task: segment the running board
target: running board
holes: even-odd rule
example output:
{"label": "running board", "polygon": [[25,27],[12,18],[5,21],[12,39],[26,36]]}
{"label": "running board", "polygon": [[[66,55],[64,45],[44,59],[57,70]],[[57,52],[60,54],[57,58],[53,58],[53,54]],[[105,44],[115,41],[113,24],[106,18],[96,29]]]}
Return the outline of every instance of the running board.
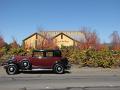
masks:
{"label": "running board", "polygon": [[32,71],[50,71],[48,70],[52,71],[54,69],[32,69]]}

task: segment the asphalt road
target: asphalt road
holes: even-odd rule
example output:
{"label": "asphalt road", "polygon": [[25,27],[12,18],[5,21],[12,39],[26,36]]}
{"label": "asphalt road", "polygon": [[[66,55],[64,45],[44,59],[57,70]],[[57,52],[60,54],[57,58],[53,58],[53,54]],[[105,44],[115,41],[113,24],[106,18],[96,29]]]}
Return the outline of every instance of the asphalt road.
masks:
{"label": "asphalt road", "polygon": [[82,68],[80,69],[76,68],[72,68],[70,72],[66,72],[65,74],[54,74],[54,73],[49,71],[29,72],[21,72],[20,74],[14,75],[7,75],[3,69],[1,67],[0,70],[0,90],[120,90],[120,69],[103,69],[99,68],[95,69],[96,68]]}

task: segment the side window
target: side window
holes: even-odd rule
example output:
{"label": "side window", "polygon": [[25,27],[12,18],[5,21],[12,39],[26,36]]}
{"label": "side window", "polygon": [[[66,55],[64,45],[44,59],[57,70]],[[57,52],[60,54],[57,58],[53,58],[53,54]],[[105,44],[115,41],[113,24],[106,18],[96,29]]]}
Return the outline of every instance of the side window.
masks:
{"label": "side window", "polygon": [[54,51],[53,56],[60,57],[61,56],[61,52],[59,51]]}
{"label": "side window", "polygon": [[44,56],[43,52],[34,52],[33,56],[39,58],[45,57]]}
{"label": "side window", "polygon": [[53,56],[53,52],[46,52],[46,56],[48,57],[52,57]]}

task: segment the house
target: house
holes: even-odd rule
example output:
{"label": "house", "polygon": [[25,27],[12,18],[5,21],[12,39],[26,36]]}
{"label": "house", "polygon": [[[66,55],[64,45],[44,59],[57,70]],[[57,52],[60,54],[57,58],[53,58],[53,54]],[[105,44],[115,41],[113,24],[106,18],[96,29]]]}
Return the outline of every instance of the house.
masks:
{"label": "house", "polygon": [[84,40],[85,40],[84,34],[80,32],[76,31],[47,31],[43,32],[38,32],[33,34],[29,36],[23,40],[23,45],[25,49],[29,49],[32,48],[36,49],[39,44],[40,46],[40,42],[41,44],[44,39],[45,41],[47,36],[48,37],[52,39],[54,43],[56,43],[57,46],[60,47],[63,45],[64,46],[73,46],[78,44],[76,43],[79,43]]}

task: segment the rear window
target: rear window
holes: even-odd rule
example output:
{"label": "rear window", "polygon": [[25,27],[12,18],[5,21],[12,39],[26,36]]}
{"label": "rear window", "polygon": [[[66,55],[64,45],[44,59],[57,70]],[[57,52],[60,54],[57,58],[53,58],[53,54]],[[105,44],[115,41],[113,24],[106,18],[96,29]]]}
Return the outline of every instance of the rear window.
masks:
{"label": "rear window", "polygon": [[60,57],[61,56],[61,52],[59,51],[54,51],[53,56]]}

